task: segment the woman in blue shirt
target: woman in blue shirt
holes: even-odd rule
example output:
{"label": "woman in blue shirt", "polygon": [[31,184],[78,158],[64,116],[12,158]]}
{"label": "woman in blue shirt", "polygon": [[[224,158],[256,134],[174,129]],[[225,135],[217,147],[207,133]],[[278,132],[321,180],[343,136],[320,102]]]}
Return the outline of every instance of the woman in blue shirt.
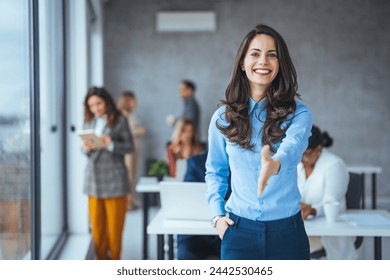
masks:
{"label": "woman in blue shirt", "polygon": [[[221,259],[310,259],[309,245],[300,212],[300,195],[297,185],[297,166],[308,144],[308,139],[311,133],[312,120],[310,111],[305,105],[294,100],[298,97],[296,72],[284,40],[276,30],[264,25],[258,25],[245,37],[237,53],[230,82],[227,87],[222,105],[214,114],[211,120],[209,130],[209,150],[206,166],[206,181],[208,185],[207,195],[212,214],[212,223],[222,240]],[[230,172],[232,193],[227,201],[224,200]]]}

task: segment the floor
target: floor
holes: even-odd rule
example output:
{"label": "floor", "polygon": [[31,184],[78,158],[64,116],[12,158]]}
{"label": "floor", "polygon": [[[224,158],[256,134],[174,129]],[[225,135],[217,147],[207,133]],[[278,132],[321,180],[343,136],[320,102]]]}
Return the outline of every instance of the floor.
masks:
{"label": "floor", "polygon": [[[126,220],[125,225],[122,242],[122,260],[141,260],[142,258],[142,208],[137,209],[132,211],[127,212]],[[157,260],[157,240],[156,236],[149,236],[149,248],[148,255],[150,259]],[[156,207],[151,207],[149,213],[149,219],[150,221],[159,209]]]}

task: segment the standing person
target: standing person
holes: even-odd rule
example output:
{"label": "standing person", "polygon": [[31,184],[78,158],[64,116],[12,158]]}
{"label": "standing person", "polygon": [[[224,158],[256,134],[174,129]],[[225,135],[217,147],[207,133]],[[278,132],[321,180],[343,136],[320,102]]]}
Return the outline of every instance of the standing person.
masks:
{"label": "standing person", "polygon": [[[231,78],[226,90],[222,105],[214,114],[209,125],[209,150],[206,164],[208,189],[207,197],[211,208],[212,222],[222,240],[221,251],[221,259],[310,259],[309,244],[300,211],[300,196],[297,184],[297,166],[307,146],[312,124],[311,113],[305,105],[295,100],[298,96],[296,72],[289,54],[287,46],[279,33],[266,25],[258,25],[246,35],[236,55]],[[224,196],[228,188],[229,167],[231,172],[231,195],[225,204]]]}
{"label": "standing person", "polygon": [[187,119],[191,121],[195,124],[197,131],[199,132],[200,111],[198,103],[194,96],[196,88],[195,83],[189,80],[182,80],[179,85],[179,94],[183,101],[184,102],[183,111],[180,117],[176,118],[172,115],[168,115],[167,121],[170,125],[174,125],[177,120],[182,118]]}
{"label": "standing person", "polygon": [[105,88],[93,87],[89,89],[84,102],[84,129],[93,129],[96,135],[100,137],[104,147],[99,149],[95,148],[91,142],[83,141],[83,148],[88,157],[85,176],[84,187],[84,193],[88,195],[88,200],[90,220],[94,247],[98,259],[120,259],[121,253],[122,233],[124,225],[126,212],[126,197],[129,192],[129,188],[127,172],[124,162],[124,155],[133,151],[133,143],[131,133],[127,121],[121,114],[117,108],[111,96]]}
{"label": "standing person", "polygon": [[137,208],[136,198],[135,185],[137,178],[137,164],[139,156],[141,149],[141,143],[140,138],[145,135],[146,131],[136,111],[137,105],[138,105],[136,95],[131,91],[126,91],[121,94],[118,104],[118,108],[127,119],[132,133],[134,144],[134,149],[133,153],[125,155],[125,162],[128,172],[130,188],[130,193],[128,196],[128,202],[127,206],[130,211]]}
{"label": "standing person", "polygon": [[[324,203],[331,201],[335,201],[340,203],[341,212],[346,209],[346,193],[348,188],[349,178],[349,174],[346,165],[342,159],[325,148],[331,146],[333,141],[326,132],[322,133],[319,128],[313,125],[312,130],[312,134],[309,140],[308,147],[304,153],[301,162],[298,166],[298,185],[302,198],[301,200],[302,216],[304,220],[310,216],[319,217],[324,216]],[[357,254],[354,245],[354,238],[350,237],[309,237],[311,251],[315,251],[323,246],[326,252],[327,259],[357,259]]]}

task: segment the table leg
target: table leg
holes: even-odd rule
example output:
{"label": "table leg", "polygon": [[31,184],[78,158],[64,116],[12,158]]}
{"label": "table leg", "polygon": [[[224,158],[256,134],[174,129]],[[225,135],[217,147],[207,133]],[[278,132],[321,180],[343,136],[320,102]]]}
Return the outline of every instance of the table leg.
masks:
{"label": "table leg", "polygon": [[374,237],[374,259],[377,260],[381,260],[382,258],[382,252],[381,248],[382,246],[381,241],[381,237]]}
{"label": "table leg", "polygon": [[365,175],[364,173],[360,174],[363,176],[361,176],[362,180],[362,209],[365,209]]}
{"label": "table leg", "polygon": [[174,254],[173,250],[174,252],[173,239],[173,235],[171,234],[169,235],[168,236],[168,258],[169,260],[173,260],[174,258]]}
{"label": "table leg", "polygon": [[144,260],[148,259],[148,238],[147,231],[148,219],[149,201],[149,194],[145,192],[144,194],[143,192],[143,258]]}
{"label": "table leg", "polygon": [[376,209],[376,175],[374,172],[372,175],[372,209]]}
{"label": "table leg", "polygon": [[159,260],[163,260],[164,258],[164,235],[160,234],[158,235],[157,236],[157,259]]}

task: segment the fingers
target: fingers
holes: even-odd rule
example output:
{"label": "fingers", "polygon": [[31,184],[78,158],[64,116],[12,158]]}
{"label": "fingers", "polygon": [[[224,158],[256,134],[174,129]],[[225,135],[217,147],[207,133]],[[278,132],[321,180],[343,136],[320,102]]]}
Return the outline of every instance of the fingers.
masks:
{"label": "fingers", "polygon": [[261,154],[262,158],[261,159],[261,170],[258,182],[258,196],[261,196],[265,188],[270,177],[278,172],[280,168],[280,163],[278,159],[275,159],[271,157],[270,152],[270,147],[269,145],[265,145],[262,149]]}
{"label": "fingers", "polygon": [[270,152],[270,147],[269,145],[265,145],[262,149],[262,160],[269,160],[271,159]]}
{"label": "fingers", "polygon": [[230,219],[230,218],[225,216],[225,217],[222,218],[226,221],[226,223],[230,225],[234,225],[234,221]]}
{"label": "fingers", "polygon": [[217,232],[221,240],[222,240],[225,233],[229,225],[234,225],[234,221],[229,218],[225,216],[225,217],[220,218],[217,222],[216,227]]}
{"label": "fingers", "polygon": [[92,149],[92,144],[88,141],[84,141],[83,144],[83,149],[87,152],[91,151]]}
{"label": "fingers", "polygon": [[260,197],[262,194],[267,184],[268,178],[271,176],[268,171],[266,166],[263,166],[261,172],[260,171],[260,176],[258,182],[258,196]]}
{"label": "fingers", "polygon": [[263,194],[265,187],[265,185],[259,185],[259,189],[257,191],[257,196],[259,196],[259,197]]}

